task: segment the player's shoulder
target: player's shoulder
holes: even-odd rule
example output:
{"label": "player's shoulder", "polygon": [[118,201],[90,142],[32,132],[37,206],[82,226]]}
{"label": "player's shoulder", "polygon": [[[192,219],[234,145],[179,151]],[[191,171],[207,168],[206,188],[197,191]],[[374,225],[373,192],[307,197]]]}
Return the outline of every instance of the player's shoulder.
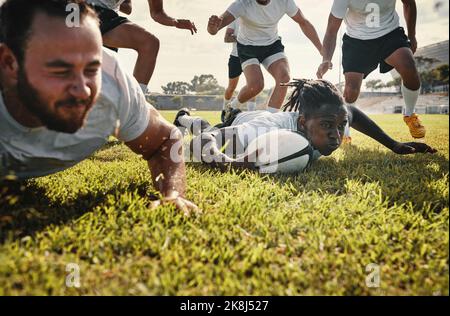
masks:
{"label": "player's shoulder", "polygon": [[103,49],[102,72],[102,85],[100,93],[99,101],[103,103],[106,99],[109,102],[113,103],[115,107],[118,107],[119,99],[120,101],[123,95],[127,94],[127,87],[126,76],[114,54],[105,48]]}
{"label": "player's shoulder", "polygon": [[292,3],[296,5],[296,1],[294,0],[280,0],[277,2],[281,5],[287,6],[292,4]]}
{"label": "player's shoulder", "polygon": [[237,0],[234,2],[245,7],[250,7],[254,5],[256,1],[252,0]]}
{"label": "player's shoulder", "polygon": [[111,52],[109,49],[103,48],[102,74],[103,81],[103,85],[105,85],[108,87],[111,85],[116,86],[112,88],[114,89],[125,90],[129,89],[129,84],[127,79],[130,75],[125,72],[125,71],[119,63],[116,57],[115,53]]}
{"label": "player's shoulder", "polygon": [[109,49],[105,48],[103,48],[102,72],[108,74],[106,75],[115,76],[119,66],[118,61],[114,55]]}
{"label": "player's shoulder", "polygon": [[282,119],[289,119],[293,118],[298,117],[299,113],[294,111],[280,111],[271,115],[273,115],[275,117]]}

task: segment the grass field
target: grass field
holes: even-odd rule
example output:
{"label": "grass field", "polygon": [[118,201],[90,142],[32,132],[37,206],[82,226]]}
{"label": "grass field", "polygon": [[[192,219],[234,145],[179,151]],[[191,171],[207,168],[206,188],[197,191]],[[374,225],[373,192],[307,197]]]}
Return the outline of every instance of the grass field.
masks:
{"label": "grass field", "polygon": [[[0,196],[0,295],[339,295],[449,295],[449,289],[449,146],[449,116],[421,116],[429,131],[425,141],[440,151],[435,155],[397,156],[375,142],[355,132],[353,145],[340,149],[330,157],[322,158],[305,173],[288,177],[263,177],[250,171],[232,171],[224,173],[198,165],[188,165],[188,197],[204,211],[204,215],[187,218],[166,206],[149,212],[145,195],[153,191],[146,164],[122,145],[111,145],[100,151],[92,158],[63,173],[27,182],[17,195]],[[400,140],[411,141],[406,127],[398,115],[372,116],[389,134]],[[79,264],[81,287],[66,287],[67,265],[71,263]],[[380,267],[380,286],[376,288],[366,286],[367,266],[372,263]],[[201,113],[210,119],[218,119],[218,113]],[[165,112],[166,118],[173,119],[174,112]]]}

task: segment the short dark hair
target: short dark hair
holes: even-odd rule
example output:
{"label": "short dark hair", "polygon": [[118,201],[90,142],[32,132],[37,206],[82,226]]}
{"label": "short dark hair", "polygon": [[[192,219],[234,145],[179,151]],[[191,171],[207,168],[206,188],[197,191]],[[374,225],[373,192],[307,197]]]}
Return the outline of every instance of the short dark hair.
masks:
{"label": "short dark hair", "polygon": [[338,89],[331,82],[324,80],[302,79],[296,79],[285,85],[295,88],[288,101],[283,107],[283,111],[294,111],[298,112],[306,117],[310,114],[319,109],[321,105],[326,104],[332,105],[339,107],[343,105],[344,101],[342,96]]}
{"label": "short dark hair", "polygon": [[53,17],[60,17],[65,18],[69,13],[66,9],[69,4],[78,4],[81,22],[87,16],[91,16],[97,19],[95,11],[87,4],[85,0],[6,0],[0,7],[0,41],[8,46],[16,56],[20,64],[24,59],[26,45],[30,34],[30,29],[34,18],[37,12],[42,12]]}

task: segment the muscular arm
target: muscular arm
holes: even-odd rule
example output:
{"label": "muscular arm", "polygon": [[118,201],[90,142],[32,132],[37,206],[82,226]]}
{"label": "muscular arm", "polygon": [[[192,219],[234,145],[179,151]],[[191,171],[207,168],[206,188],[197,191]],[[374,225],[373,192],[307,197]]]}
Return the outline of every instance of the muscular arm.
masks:
{"label": "muscular arm", "polygon": [[128,15],[132,13],[132,5],[131,0],[126,0],[121,4],[120,8],[120,12],[121,12]]}
{"label": "muscular arm", "polygon": [[150,9],[150,13],[153,20],[163,25],[170,26],[176,26],[176,19],[173,18],[166,14],[163,7],[163,1],[161,0],[148,0],[149,7]]}
{"label": "muscular arm", "polygon": [[186,191],[186,181],[185,166],[183,156],[182,136],[178,129],[169,123],[151,106],[150,111],[150,120],[147,128],[141,136],[134,140],[125,144],[136,153],[141,155],[148,163],[154,185],[157,190],[163,195],[164,199],[174,203],[179,208],[183,210],[187,213],[192,209],[196,209],[195,205],[184,199]]}
{"label": "muscular arm", "polygon": [[190,30],[192,34],[197,32],[195,25],[191,21],[183,19],[176,19],[169,16],[164,10],[163,4],[163,0],[148,0],[148,2],[152,19],[160,24],[168,26],[173,26],[177,28]]}
{"label": "muscular arm", "polygon": [[424,143],[417,143],[413,142],[407,143],[403,143],[396,141],[387,135],[377,124],[361,111],[357,108],[352,106],[348,106],[350,126],[362,133],[372,138],[380,143],[394,152],[398,154],[427,153],[434,153],[437,151]]}
{"label": "muscular arm", "polygon": [[403,8],[405,20],[407,25],[408,37],[409,38],[411,42],[411,47],[414,54],[417,48],[416,33],[417,10],[416,1],[414,0],[402,0],[403,4]]}
{"label": "muscular arm", "polygon": [[325,36],[324,36],[322,52],[323,61],[318,70],[317,76],[321,79],[328,70],[332,68],[332,61],[336,46],[337,35],[342,23],[342,19],[338,19],[331,14],[329,16],[327,28]]}
{"label": "muscular arm", "polygon": [[207,30],[211,35],[215,35],[223,28],[227,26],[235,20],[235,18],[232,14],[227,11],[226,11],[219,17],[215,15],[214,15],[209,18],[208,26]]}
{"label": "muscular arm", "polygon": [[309,20],[307,20],[300,9],[299,9],[296,15],[292,17],[292,18],[300,27],[302,31],[305,35],[314,45],[318,50],[321,55],[322,53],[322,44],[319,38],[316,30]]}

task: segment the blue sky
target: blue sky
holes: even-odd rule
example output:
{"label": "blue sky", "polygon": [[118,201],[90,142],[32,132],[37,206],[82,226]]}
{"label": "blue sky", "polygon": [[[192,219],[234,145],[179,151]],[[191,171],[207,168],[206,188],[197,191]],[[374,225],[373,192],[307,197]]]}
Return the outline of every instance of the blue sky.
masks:
{"label": "blue sky", "polygon": [[[174,18],[189,18],[195,22],[199,30],[197,34],[192,36],[186,31],[160,25],[150,19],[147,0],[133,0],[134,12],[129,17],[132,21],[141,25],[157,36],[161,42],[160,52],[155,72],[149,86],[152,92],[161,92],[161,86],[171,81],[188,81],[196,74],[210,73],[218,78],[220,85],[227,85],[227,61],[232,46],[223,42],[224,31],[213,37],[207,33],[206,28],[209,15],[223,13],[232,1],[216,0],[197,0],[193,1],[177,0],[166,0],[164,4],[166,12]],[[316,69],[321,59],[314,47],[302,33],[300,29],[287,15],[279,24],[279,33],[282,37],[290,61],[292,77],[299,78],[311,78],[315,76]],[[418,0],[418,20],[417,35],[419,46],[421,46],[448,39],[448,1],[444,1],[444,6],[440,12],[434,11],[434,3],[438,0]],[[322,40],[325,31],[329,12],[332,4],[332,0],[296,0],[297,4],[306,16],[315,26]],[[122,50],[118,55],[120,62],[128,72],[132,73],[136,55],[134,51]],[[326,78],[334,82],[339,82],[338,51],[334,59],[335,69],[327,74]],[[385,81],[390,80],[390,75],[382,75],[374,73],[368,79],[380,78]],[[403,26],[402,2],[398,0],[397,5]],[[266,87],[274,84],[270,76],[266,76]]]}

